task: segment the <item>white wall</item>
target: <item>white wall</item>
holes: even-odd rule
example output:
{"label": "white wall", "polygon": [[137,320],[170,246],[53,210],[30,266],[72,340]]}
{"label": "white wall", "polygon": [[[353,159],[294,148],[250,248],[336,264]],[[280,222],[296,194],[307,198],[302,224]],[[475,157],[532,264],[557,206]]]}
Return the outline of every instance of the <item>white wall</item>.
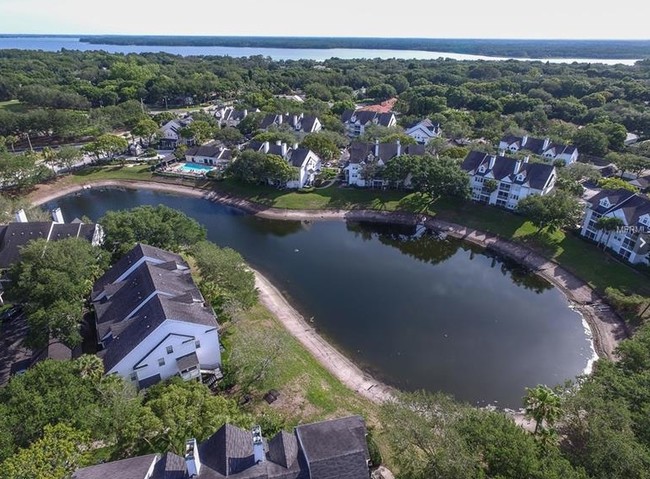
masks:
{"label": "white wall", "polygon": [[[202,369],[212,369],[220,365],[221,361],[218,330],[209,327],[185,321],[168,319],[163,323],[106,374],[116,373],[129,380],[132,373],[137,372],[137,381],[159,374],[163,380],[172,377],[179,372],[175,359],[196,351]],[[168,354],[166,350],[167,346],[173,346],[173,353]],[[159,366],[158,361],[162,357],[165,361],[164,366]],[[196,339],[200,341],[200,346],[197,350],[195,344]],[[147,365],[134,371],[135,365]]]}

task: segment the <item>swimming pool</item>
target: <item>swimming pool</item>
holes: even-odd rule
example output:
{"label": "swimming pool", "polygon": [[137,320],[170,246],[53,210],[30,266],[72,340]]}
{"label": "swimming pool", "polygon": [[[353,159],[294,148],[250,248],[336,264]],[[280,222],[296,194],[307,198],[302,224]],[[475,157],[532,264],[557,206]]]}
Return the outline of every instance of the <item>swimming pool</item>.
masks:
{"label": "swimming pool", "polygon": [[212,166],[194,163],[181,163],[175,170],[179,172],[194,173],[202,173],[204,174],[214,169],[214,167]]}

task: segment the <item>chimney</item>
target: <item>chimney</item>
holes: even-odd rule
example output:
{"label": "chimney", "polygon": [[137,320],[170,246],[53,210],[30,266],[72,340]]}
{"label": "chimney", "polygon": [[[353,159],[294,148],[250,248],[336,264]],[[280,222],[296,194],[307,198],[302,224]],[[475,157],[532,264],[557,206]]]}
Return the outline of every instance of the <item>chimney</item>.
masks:
{"label": "chimney", "polygon": [[528,163],[529,161],[530,156],[529,158],[529,156],[525,156],[523,162],[524,163]]}
{"label": "chimney", "polygon": [[189,479],[190,478],[195,477],[199,475],[201,470],[201,464],[196,439],[192,438],[186,442],[185,453],[184,457]]}
{"label": "chimney", "polygon": [[298,122],[298,116],[294,114],[292,118],[292,126],[297,126]]}
{"label": "chimney", "polygon": [[488,167],[489,170],[493,169],[495,164],[496,158],[496,156],[491,154]]}
{"label": "chimney", "polygon": [[248,113],[248,111],[249,110],[245,109],[243,111],[243,117],[246,117]]}
{"label": "chimney", "polygon": [[522,160],[516,160],[513,174],[517,175],[519,172],[521,168],[522,164]]}
{"label": "chimney", "polygon": [[54,222],[58,224],[63,224],[64,220],[61,209],[60,208],[56,208],[51,211],[52,217]]}
{"label": "chimney", "polygon": [[397,149],[396,152],[396,156],[400,156],[401,154],[401,144],[399,139],[396,140],[396,145]]}
{"label": "chimney", "polygon": [[15,221],[21,223],[27,223],[28,221],[24,209],[21,209],[17,211],[15,215]]}
{"label": "chimney", "polygon": [[263,151],[264,153],[268,153],[270,145],[268,141],[267,141],[262,144]]}
{"label": "chimney", "polygon": [[525,135],[522,138],[521,147],[522,147],[527,144],[528,137],[529,136]]}
{"label": "chimney", "polygon": [[379,139],[376,139],[375,141],[374,152],[374,156],[377,157],[379,156]]}
{"label": "chimney", "polygon": [[[281,143],[281,154],[283,158],[286,157],[288,148],[286,143]],[[280,142],[277,143],[280,144]]]}
{"label": "chimney", "polygon": [[294,143],[293,146],[293,150],[297,150],[299,147],[299,143]]}
{"label": "chimney", "polygon": [[262,436],[261,431],[261,426],[257,425],[252,428],[252,437],[254,460],[257,465],[265,460],[265,456]]}
{"label": "chimney", "polygon": [[551,141],[548,137],[544,139],[543,148],[541,149],[546,150],[549,146]]}

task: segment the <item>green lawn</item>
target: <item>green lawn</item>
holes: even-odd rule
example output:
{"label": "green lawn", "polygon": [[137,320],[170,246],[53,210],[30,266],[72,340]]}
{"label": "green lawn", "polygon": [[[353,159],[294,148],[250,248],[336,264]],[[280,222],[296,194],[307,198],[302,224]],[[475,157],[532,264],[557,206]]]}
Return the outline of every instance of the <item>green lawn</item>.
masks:
{"label": "green lawn", "polygon": [[23,113],[29,110],[29,108],[26,104],[22,103],[18,100],[10,100],[6,101],[0,102],[0,110],[4,110],[15,113]]}
{"label": "green lawn", "polygon": [[[255,384],[255,389],[251,391],[253,400],[249,407],[257,413],[272,410],[284,417],[290,425],[311,422],[354,414],[362,415],[371,427],[378,428],[375,438],[385,458],[388,457],[388,449],[379,429],[378,412],[379,406],[348,388],[324,368],[286,329],[263,305],[257,305],[245,313],[236,323],[226,326],[225,344],[228,349],[237,347],[238,342],[245,341],[253,332],[263,330],[270,343],[281,344],[282,348],[264,378]],[[269,406],[263,399],[263,395],[272,388],[280,392],[279,399]],[[266,357],[265,344],[258,344],[260,356]]]}
{"label": "green lawn", "polygon": [[290,209],[369,209],[391,211],[399,210],[423,212],[441,219],[499,235],[507,239],[524,243],[552,258],[597,289],[601,291],[610,286],[650,296],[650,279],[645,275],[618,261],[595,246],[573,235],[560,232],[552,234],[538,234],[537,229],[523,217],[501,209],[470,202],[440,199],[430,206],[428,198],[415,193],[408,194],[398,191],[366,190],[333,186],[304,193],[256,185],[247,185],[228,180],[215,183],[207,181],[200,182],[152,176],[147,165],[129,167],[112,166],[92,168],[76,173],[71,177],[65,178],[63,182],[83,183],[95,180],[118,179],[167,182],[214,189],[219,192],[238,196],[271,207]]}

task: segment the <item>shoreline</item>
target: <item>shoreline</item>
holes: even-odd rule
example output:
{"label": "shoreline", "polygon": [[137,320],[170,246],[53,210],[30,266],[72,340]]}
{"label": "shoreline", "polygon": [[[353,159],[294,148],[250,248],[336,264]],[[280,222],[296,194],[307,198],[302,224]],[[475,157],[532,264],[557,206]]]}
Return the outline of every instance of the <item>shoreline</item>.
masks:
{"label": "shoreline", "polygon": [[[616,313],[602,300],[593,288],[555,262],[544,257],[525,246],[513,243],[495,235],[423,215],[409,212],[392,212],[369,210],[288,210],[269,207],[237,197],[187,185],[166,183],[154,181],[120,180],[99,180],[83,184],[74,185],[54,191],[35,191],[29,194],[28,198],[33,205],[38,206],[64,196],[90,188],[100,188],[105,187],[152,190],[191,196],[201,198],[235,208],[262,218],[279,220],[308,221],[329,221],[333,220],[362,221],[404,224],[410,225],[422,224],[428,228],[494,251],[521,264],[553,284],[565,295],[571,307],[580,313],[589,328],[594,349],[597,357],[615,360],[615,349],[621,340],[629,337],[627,329]],[[42,190],[47,190],[47,185],[43,185]]]}

